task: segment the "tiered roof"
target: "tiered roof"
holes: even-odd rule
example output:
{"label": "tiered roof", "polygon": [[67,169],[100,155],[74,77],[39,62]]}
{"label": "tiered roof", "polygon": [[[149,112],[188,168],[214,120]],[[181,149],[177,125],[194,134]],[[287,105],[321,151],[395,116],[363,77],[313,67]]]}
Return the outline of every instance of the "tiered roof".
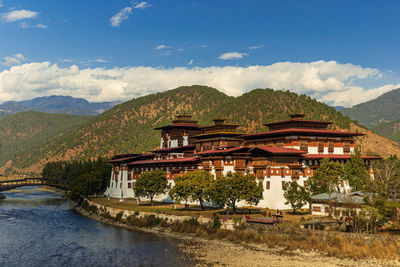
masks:
{"label": "tiered roof", "polygon": [[154,128],[156,130],[167,130],[175,128],[178,129],[188,129],[201,130],[199,129],[203,126],[197,124],[198,121],[196,120],[192,120],[191,117],[193,116],[184,114],[185,115],[176,115],[177,119],[174,120],[172,124]]}

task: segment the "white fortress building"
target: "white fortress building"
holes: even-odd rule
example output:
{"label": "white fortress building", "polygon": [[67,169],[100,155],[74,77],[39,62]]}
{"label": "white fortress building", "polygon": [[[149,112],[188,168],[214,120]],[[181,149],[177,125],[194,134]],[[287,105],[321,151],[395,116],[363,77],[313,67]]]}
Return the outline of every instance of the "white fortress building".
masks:
{"label": "white fortress building", "polygon": [[[217,179],[231,171],[240,174],[253,174],[264,187],[263,198],[257,206],[264,208],[277,209],[289,209],[283,196],[283,188],[287,182],[297,181],[299,185],[306,186],[309,178],[320,165],[320,161],[325,158],[343,163],[350,159],[355,146],[355,137],[364,135],[359,133],[327,129],[331,122],[311,120],[305,120],[303,114],[292,114],[288,120],[265,124],[270,131],[249,134],[245,134],[235,131],[239,125],[227,124],[221,119],[215,119],[213,125],[205,126],[199,125],[187,115],[180,115],[172,124],[156,128],[161,131],[160,148],[145,154],[127,154],[114,156],[110,162],[113,166],[109,186],[104,195],[114,198],[135,198],[134,189],[136,178],[143,172],[158,169],[164,170],[170,188],[174,186],[174,179],[181,173],[197,169],[201,169],[209,172]],[[371,160],[380,158],[369,156],[362,156],[368,171],[372,174]],[[165,194],[155,199],[159,201],[173,201]],[[342,193],[346,193],[348,187],[343,181],[341,187]]]}

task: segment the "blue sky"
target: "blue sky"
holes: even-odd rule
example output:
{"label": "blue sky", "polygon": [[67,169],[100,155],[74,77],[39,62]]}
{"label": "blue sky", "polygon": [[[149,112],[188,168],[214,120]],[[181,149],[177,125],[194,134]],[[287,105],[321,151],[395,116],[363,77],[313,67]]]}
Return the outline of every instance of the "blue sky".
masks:
{"label": "blue sky", "polygon": [[21,1],[2,0],[0,6],[0,101],[26,99],[42,95],[57,94],[81,96],[93,101],[127,99],[184,85],[201,83],[212,86],[230,95],[237,95],[258,87],[289,90],[310,95],[329,104],[350,106],[373,98],[392,89],[400,87],[400,31],[400,1],[201,1],[152,1],[88,0],[72,1],[50,0]]}

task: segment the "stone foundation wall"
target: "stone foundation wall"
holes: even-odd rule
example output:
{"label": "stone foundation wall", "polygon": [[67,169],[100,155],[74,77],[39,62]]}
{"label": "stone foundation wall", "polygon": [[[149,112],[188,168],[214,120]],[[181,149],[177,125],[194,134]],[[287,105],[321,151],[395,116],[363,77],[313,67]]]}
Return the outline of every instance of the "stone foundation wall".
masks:
{"label": "stone foundation wall", "polygon": [[[168,220],[168,222],[183,222],[189,220],[193,218],[197,218],[197,221],[202,224],[209,224],[213,222],[213,219],[200,216],[199,217],[185,216],[170,215],[166,214],[149,212],[140,212],[136,217],[143,218],[150,215],[153,215],[161,219]],[[122,218],[125,219],[132,215],[137,214],[137,211],[132,211],[115,208],[103,206],[99,204],[89,200],[85,198],[89,205],[95,205],[98,209],[102,209],[108,212],[112,217],[116,217],[117,215],[122,212]],[[234,230],[234,224],[232,220],[228,220],[224,221],[222,219],[221,224],[221,229]]]}

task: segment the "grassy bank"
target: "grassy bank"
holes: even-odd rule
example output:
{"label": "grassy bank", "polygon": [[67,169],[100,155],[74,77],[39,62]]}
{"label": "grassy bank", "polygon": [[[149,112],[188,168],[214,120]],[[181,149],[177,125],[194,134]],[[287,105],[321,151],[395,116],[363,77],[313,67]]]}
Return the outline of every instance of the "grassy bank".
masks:
{"label": "grassy bank", "polygon": [[[120,202],[119,199],[115,199],[111,198],[109,199],[102,197],[97,198],[90,198],[90,200],[102,206],[126,210],[132,211],[161,213],[169,215],[185,216],[213,218],[216,215],[222,218],[232,219],[241,218],[245,216],[249,216],[252,218],[263,217],[262,213],[270,214],[268,213],[275,214],[276,210],[263,209],[252,207],[237,208],[237,214],[235,214],[231,211],[227,211],[226,209],[222,209],[207,207],[203,211],[199,206],[193,205],[187,206],[180,204],[173,204],[161,202],[154,202],[153,207],[150,203],[142,201],[140,205],[136,199],[125,199],[124,202]],[[294,222],[296,223],[305,220],[311,219],[311,215],[306,210],[295,215],[285,212],[284,218],[286,222]]]}
{"label": "grassy bank", "polygon": [[167,219],[161,219],[154,215],[150,215],[140,216],[140,211],[135,211],[132,215],[123,220],[122,212],[112,217],[105,207],[99,209],[95,206],[82,202],[81,208],[87,212],[109,223],[121,225],[128,227],[147,229],[153,229],[160,232],[183,233],[192,236],[216,240],[227,240],[235,243],[260,244],[271,248],[282,247],[289,251],[301,250],[304,251],[318,251],[332,257],[359,259],[374,258],[382,260],[399,260],[400,256],[400,241],[397,236],[379,235],[348,234],[337,232],[316,231],[301,229],[291,224],[285,224],[266,227],[259,227],[255,229],[246,224],[242,224],[238,219],[234,230],[228,230],[220,229],[221,223],[221,218],[215,217],[209,224],[200,224],[196,217],[183,221],[170,221]]}

